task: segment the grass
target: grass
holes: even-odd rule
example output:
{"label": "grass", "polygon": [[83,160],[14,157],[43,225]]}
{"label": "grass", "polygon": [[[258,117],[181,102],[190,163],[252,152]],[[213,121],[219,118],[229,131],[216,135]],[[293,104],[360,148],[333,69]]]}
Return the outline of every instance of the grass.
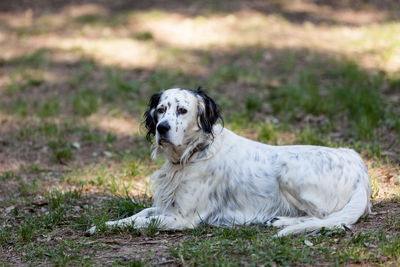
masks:
{"label": "grass", "polygon": [[[376,13],[382,20],[376,21],[361,8],[345,7],[352,15],[341,16],[341,8],[331,14],[329,2],[322,8],[317,2],[302,6],[302,1],[288,7],[284,2],[270,10],[267,3],[261,10],[250,1],[244,10],[239,2],[229,3],[229,10],[223,1],[201,5],[195,1],[185,6],[174,1],[145,8],[126,3],[120,8],[109,4],[71,7],[65,2],[65,8],[36,10],[32,19],[28,12],[10,15],[1,30],[11,42],[0,42],[0,48],[8,52],[0,57],[0,189],[0,265],[81,265],[142,266],[162,264],[198,266],[221,265],[227,266],[246,265],[399,265],[399,186],[400,80],[398,60],[400,39],[397,33],[400,26],[397,20],[385,21],[385,8]],[[144,139],[144,132],[140,125],[150,94],[172,87],[197,88],[200,84],[221,107],[226,127],[252,139],[274,145],[300,144],[350,147],[359,152],[368,165],[372,184],[373,211],[378,214],[361,220],[351,231],[325,229],[318,235],[272,239],[276,230],[257,225],[228,228],[215,228],[203,225],[190,230],[171,232],[160,231],[160,222],[155,220],[143,229],[105,229],[104,222],[130,216],[151,205],[150,175],[163,164],[163,160],[150,161],[150,145]],[[95,224],[101,230],[93,237],[83,237],[83,232]],[[337,18],[355,19],[350,26]],[[372,22],[358,24],[358,16]],[[304,10],[301,17],[294,10]]]}
{"label": "grass", "polygon": [[48,143],[48,147],[49,146],[53,153],[52,157],[55,162],[61,163],[65,163],[65,162],[73,159],[74,155],[72,150],[72,146],[70,143],[66,142],[63,140],[59,140],[55,141],[52,141]]}
{"label": "grass", "polygon": [[72,98],[72,103],[73,109],[74,111],[77,115],[86,117],[98,111],[99,105],[99,99],[95,92],[91,90],[86,90],[81,92],[80,92]]}
{"label": "grass", "polygon": [[204,230],[207,234],[194,235],[187,241],[171,250],[172,255],[186,264],[203,266],[216,265],[247,265],[252,264],[269,266],[298,264],[303,265],[313,265],[322,260],[334,265],[341,265],[345,263],[359,264],[367,261],[376,264],[383,264],[388,257],[394,257],[399,250],[398,244],[400,236],[396,235],[389,239],[386,235],[384,230],[362,233],[351,236],[344,230],[325,230],[316,236],[285,237],[275,239],[271,237],[271,233],[258,226],[246,227],[236,227],[232,229],[208,229]]}
{"label": "grass", "polygon": [[52,98],[48,100],[39,106],[38,112],[38,116],[43,119],[43,118],[52,117],[58,115],[60,111],[60,101],[58,97],[52,97]]}

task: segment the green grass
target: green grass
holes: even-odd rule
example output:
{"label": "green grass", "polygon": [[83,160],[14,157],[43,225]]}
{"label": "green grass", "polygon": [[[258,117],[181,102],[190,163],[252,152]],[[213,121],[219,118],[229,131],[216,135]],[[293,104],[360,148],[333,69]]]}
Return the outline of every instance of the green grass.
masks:
{"label": "green grass", "polygon": [[54,123],[45,121],[44,123],[38,126],[37,131],[42,135],[49,137],[56,137],[60,135],[61,133],[61,131],[59,125]]}
{"label": "green grass", "polygon": [[261,125],[260,133],[260,137],[259,138],[261,142],[268,143],[276,144],[279,136],[280,132],[279,126],[273,123],[266,123]]}
{"label": "green grass", "polygon": [[306,128],[301,131],[298,137],[298,141],[296,141],[300,144],[308,145],[327,146],[332,146],[332,145],[329,139],[323,136],[323,133],[319,133],[315,130],[311,129],[308,125]]}
{"label": "green grass", "polygon": [[140,91],[140,87],[142,86],[141,82],[136,80],[127,80],[122,77],[121,78],[121,74],[115,71],[109,71],[106,78],[107,84],[107,88],[102,94],[103,99],[107,102],[114,102],[119,100],[119,99],[128,97],[132,99],[136,98]]}
{"label": "green grass", "polygon": [[60,111],[60,101],[59,97],[52,97],[40,105],[37,114],[38,112],[39,117],[43,119],[43,118],[52,117],[58,115]]}
{"label": "green grass", "polygon": [[[386,117],[392,118],[391,113],[386,108],[384,104],[384,98],[379,91],[385,77],[381,74],[371,75],[360,69],[358,65],[350,61],[351,62],[342,63],[332,70],[328,70],[322,73],[325,79],[329,79],[329,84],[319,82],[318,72],[313,69],[301,71],[298,75],[294,83],[289,83],[278,90],[274,90],[271,101],[274,111],[281,114],[290,115],[292,119],[301,114],[326,115],[334,122],[338,121],[339,116],[347,115],[352,132],[350,132],[359,138],[368,139],[373,138],[374,130],[383,123]],[[397,125],[397,121],[392,121],[392,124]]]}
{"label": "green grass", "polygon": [[14,179],[18,177],[20,177],[13,171],[3,171],[0,175],[0,179],[5,180]]}
{"label": "green grass", "polygon": [[58,163],[66,163],[66,162],[71,160],[74,158],[74,154],[72,150],[72,144],[63,140],[59,140],[55,141],[50,141],[48,144],[53,153],[53,160]]}
{"label": "green grass", "polygon": [[80,116],[86,117],[98,111],[100,102],[98,95],[95,91],[91,90],[85,90],[76,94],[72,99],[72,103],[73,109],[76,114]]}
{"label": "green grass", "polygon": [[153,34],[151,32],[145,31],[143,32],[139,32],[135,33],[132,37],[137,40],[144,41],[149,41],[154,39]]}
{"label": "green grass", "polygon": [[[291,236],[273,239],[271,231],[259,226],[252,226],[228,228],[211,228],[202,226],[202,230],[190,230],[191,238],[183,243],[171,249],[171,254],[184,264],[200,266],[220,265],[233,266],[253,264],[269,266],[284,265],[313,265],[322,260],[334,265],[341,265],[345,263],[359,264],[368,261],[377,264],[382,264],[385,257],[395,257],[400,248],[398,244],[400,237],[397,233],[394,237],[387,238],[384,230],[361,233],[351,236],[343,230],[323,230],[318,236],[305,236],[295,237]],[[383,254],[384,257],[376,257]]]}
{"label": "green grass", "polygon": [[17,98],[16,100],[12,102],[8,108],[10,112],[16,115],[21,117],[25,117],[29,115],[30,111],[30,108],[28,102],[20,98]]}

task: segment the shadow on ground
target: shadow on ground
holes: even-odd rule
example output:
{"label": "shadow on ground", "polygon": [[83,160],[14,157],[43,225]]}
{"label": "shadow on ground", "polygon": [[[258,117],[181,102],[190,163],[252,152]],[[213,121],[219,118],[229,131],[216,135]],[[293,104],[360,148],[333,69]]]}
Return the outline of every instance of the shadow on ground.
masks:
{"label": "shadow on ground", "polygon": [[[96,0],[78,0],[58,1],[44,0],[29,2],[22,0],[15,1],[2,1],[0,4],[0,11],[5,12],[33,12],[34,16],[52,13],[57,13],[74,6],[85,5],[92,5],[100,7],[106,10],[108,14],[114,15],[122,12],[139,11],[160,10],[173,13],[179,13],[188,16],[198,16],[216,13],[229,13],[250,10],[267,14],[278,14],[290,22],[302,24],[306,22],[317,24],[359,26],[371,23],[378,23],[383,22],[396,21],[400,18],[399,11],[399,2],[392,0],[372,0],[364,1],[360,0],[352,1],[341,0],[337,1],[321,0],[300,1],[296,2],[279,0],[269,1],[252,0],[250,1],[227,1],[217,0],[197,1],[193,0],[187,1],[161,1],[157,0],[145,1],[138,1],[118,0],[114,1]],[[358,19],[353,17],[359,13],[366,13]]]}

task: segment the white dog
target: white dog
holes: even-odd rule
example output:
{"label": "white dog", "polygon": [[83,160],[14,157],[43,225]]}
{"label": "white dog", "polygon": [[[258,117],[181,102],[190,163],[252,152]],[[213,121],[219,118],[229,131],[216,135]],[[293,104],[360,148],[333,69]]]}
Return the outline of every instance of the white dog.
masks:
{"label": "white dog", "polygon": [[[148,131],[147,137],[155,136],[153,156],[161,154],[167,159],[163,167],[152,175],[154,193],[153,197],[154,205],[128,218],[107,222],[106,226],[116,226],[121,227],[134,224],[137,228],[145,227],[153,220],[158,220],[162,229],[176,229],[193,228],[202,222],[217,226],[231,226],[235,224],[264,223],[269,226],[285,227],[278,232],[278,236],[317,230],[323,227],[337,227],[354,224],[362,215],[370,213],[370,179],[365,165],[359,155],[352,150],[341,148],[337,149],[315,146],[272,146],[256,142],[239,136],[217,123],[221,118],[218,105],[201,90],[170,89],[152,96],[145,114],[145,124]],[[95,233],[95,226],[87,232]]]}

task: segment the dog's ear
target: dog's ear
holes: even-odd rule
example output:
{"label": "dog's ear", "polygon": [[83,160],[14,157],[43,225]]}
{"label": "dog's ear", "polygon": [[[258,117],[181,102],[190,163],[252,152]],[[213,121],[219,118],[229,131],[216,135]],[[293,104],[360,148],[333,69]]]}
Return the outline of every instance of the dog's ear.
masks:
{"label": "dog's ear", "polygon": [[220,109],[219,105],[215,103],[213,99],[211,98],[199,87],[196,91],[195,91],[198,98],[199,98],[198,113],[198,122],[200,127],[204,132],[213,134],[212,133],[213,129],[213,125],[220,119],[223,124],[223,119],[220,113]]}
{"label": "dog's ear", "polygon": [[157,115],[155,111],[156,108],[158,104],[162,94],[162,92],[155,94],[151,96],[148,106],[148,110],[145,111],[144,116],[144,121],[145,127],[147,130],[146,138],[150,143],[152,135],[153,137],[156,133]]}

